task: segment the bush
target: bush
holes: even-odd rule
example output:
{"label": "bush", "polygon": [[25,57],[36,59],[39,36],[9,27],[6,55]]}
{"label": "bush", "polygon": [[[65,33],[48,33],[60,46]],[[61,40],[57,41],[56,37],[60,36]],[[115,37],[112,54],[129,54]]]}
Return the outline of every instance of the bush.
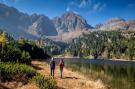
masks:
{"label": "bush", "polygon": [[38,47],[38,46],[32,44],[26,43],[25,44],[21,44],[20,43],[19,48],[21,51],[25,51],[29,52],[30,55],[32,59],[46,59],[51,57],[46,53],[45,53],[43,49]]}
{"label": "bush", "polygon": [[0,74],[0,80],[6,81],[7,80],[14,80],[24,77],[26,78],[27,76],[27,79],[24,80],[27,80],[28,78],[32,78],[35,74],[36,76],[36,70],[33,68],[29,66],[24,64],[14,63],[8,63],[10,62],[6,63],[7,62],[3,63],[5,62],[0,62],[0,72],[1,76]]}
{"label": "bush", "polygon": [[31,57],[28,52],[24,51],[22,53],[21,59],[21,63],[31,64]]}
{"label": "bush", "polygon": [[56,81],[54,81],[54,80],[44,76],[40,74],[38,74],[32,78],[32,81],[36,82],[37,86],[39,86],[40,89],[56,89],[57,88],[56,85]]}
{"label": "bush", "polygon": [[18,61],[19,63],[19,59],[21,58],[21,51],[17,48],[11,45],[4,45],[0,50],[0,58],[2,62],[17,62]]}
{"label": "bush", "polygon": [[30,64],[31,62],[31,57],[28,52],[24,51],[22,51],[15,45],[9,44],[7,44],[3,46],[0,50],[0,61],[5,62],[10,62],[19,63]]}

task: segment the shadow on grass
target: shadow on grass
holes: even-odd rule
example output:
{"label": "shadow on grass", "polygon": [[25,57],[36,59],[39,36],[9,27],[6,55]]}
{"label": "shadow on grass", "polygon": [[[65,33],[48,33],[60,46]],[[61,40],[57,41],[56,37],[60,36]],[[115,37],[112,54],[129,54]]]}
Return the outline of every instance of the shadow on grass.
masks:
{"label": "shadow on grass", "polygon": [[64,76],[66,77],[61,78],[64,79],[78,79],[80,78],[74,77]]}
{"label": "shadow on grass", "polygon": [[35,64],[33,65],[32,63],[32,67],[37,70],[41,70],[44,69],[38,66],[40,64]]}

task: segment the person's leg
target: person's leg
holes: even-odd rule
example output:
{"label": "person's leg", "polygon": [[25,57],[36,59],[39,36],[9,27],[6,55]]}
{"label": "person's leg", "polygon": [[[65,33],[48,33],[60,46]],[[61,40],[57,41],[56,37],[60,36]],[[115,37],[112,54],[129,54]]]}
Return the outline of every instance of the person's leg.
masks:
{"label": "person's leg", "polygon": [[50,72],[51,76],[53,75],[52,72],[52,68],[50,68]]}
{"label": "person's leg", "polygon": [[60,68],[60,76],[62,79],[62,74],[63,70],[64,69]]}
{"label": "person's leg", "polygon": [[54,69],[52,70],[53,76],[54,78]]}

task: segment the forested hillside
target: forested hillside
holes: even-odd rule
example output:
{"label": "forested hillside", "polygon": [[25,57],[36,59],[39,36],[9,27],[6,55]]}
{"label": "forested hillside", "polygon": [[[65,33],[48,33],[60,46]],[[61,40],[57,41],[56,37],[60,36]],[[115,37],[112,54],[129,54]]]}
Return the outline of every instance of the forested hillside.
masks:
{"label": "forested hillside", "polygon": [[124,31],[118,30],[120,31],[99,31],[89,32],[88,34],[84,34],[80,37],[76,39],[74,39],[69,47],[66,51],[68,53],[72,54],[74,56],[79,56],[83,57],[88,56],[93,56],[95,58],[104,58],[102,59],[109,58],[125,59],[129,59],[131,60],[135,59],[135,55],[134,57],[135,51],[135,31]]}

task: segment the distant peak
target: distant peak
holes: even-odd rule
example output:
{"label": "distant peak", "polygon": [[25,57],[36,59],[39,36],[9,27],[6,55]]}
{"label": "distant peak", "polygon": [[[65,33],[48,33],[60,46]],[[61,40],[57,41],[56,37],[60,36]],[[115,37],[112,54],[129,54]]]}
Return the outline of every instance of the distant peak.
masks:
{"label": "distant peak", "polygon": [[114,17],[116,18],[112,18],[107,21],[124,21],[126,20],[120,17]]}
{"label": "distant peak", "polygon": [[125,19],[124,19],[120,17],[114,17],[116,18],[112,18],[106,21],[106,24],[109,24],[119,22],[125,22]]}

